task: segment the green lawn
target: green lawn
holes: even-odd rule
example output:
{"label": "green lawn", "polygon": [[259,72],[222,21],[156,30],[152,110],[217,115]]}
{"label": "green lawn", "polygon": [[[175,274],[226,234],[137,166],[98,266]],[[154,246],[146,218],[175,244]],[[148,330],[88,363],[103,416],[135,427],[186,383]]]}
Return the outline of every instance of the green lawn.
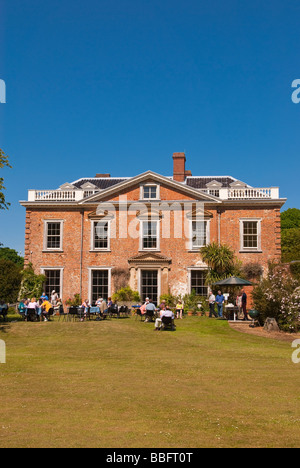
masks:
{"label": "green lawn", "polygon": [[98,322],[76,323],[55,322],[45,323],[11,323],[0,327],[0,338],[6,342],[7,363],[0,365],[1,398],[0,447],[34,447],[177,448],[220,447],[300,447],[300,418],[299,401],[300,365],[293,364],[291,343],[271,340],[237,332],[229,328],[227,322],[204,318],[192,317],[177,322],[177,331],[153,332],[153,324],[144,324],[134,318]]}

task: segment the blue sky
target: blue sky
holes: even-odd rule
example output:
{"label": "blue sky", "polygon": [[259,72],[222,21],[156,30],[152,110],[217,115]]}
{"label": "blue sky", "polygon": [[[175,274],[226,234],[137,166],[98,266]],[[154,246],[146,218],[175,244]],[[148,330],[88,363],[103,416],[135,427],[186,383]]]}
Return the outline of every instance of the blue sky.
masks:
{"label": "blue sky", "polygon": [[1,234],[0,241],[7,246],[23,252],[25,211],[18,202],[27,198],[27,189],[51,189],[79,178],[107,172],[114,176],[132,176],[150,169],[165,175],[172,175],[172,152],[187,151],[187,167],[196,175],[231,175],[256,187],[281,186],[281,196],[289,198],[286,207],[300,207],[298,190],[300,105],[292,103],[292,81],[300,78],[299,50],[300,46],[300,0],[251,0],[212,0],[208,2],[192,0],[0,0],[0,79],[5,80],[7,88],[7,104],[0,104],[0,146],[10,157],[14,169],[3,171],[7,190],[6,195],[12,206],[8,212],[0,211]]}

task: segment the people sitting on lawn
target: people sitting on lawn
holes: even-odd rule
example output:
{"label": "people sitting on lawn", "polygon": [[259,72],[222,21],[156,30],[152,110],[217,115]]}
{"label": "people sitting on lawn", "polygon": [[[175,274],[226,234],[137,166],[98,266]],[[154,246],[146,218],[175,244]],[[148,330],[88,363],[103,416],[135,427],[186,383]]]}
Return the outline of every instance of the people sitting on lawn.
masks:
{"label": "people sitting on lawn", "polygon": [[155,316],[154,315],[156,308],[151,299],[149,299],[149,301],[147,305],[146,306],[146,315],[145,322],[147,322],[149,321],[149,317],[148,319],[147,315],[151,316]]}
{"label": "people sitting on lawn", "polygon": [[163,325],[163,318],[166,317],[171,318],[172,320],[172,328],[176,327],[175,326],[174,324],[175,316],[172,310],[168,307],[166,307],[166,309],[160,311],[160,317],[156,319],[155,324],[155,331],[160,331]]}
{"label": "people sitting on lawn", "polygon": [[45,300],[47,300],[48,302],[49,299],[45,292],[43,292],[43,293],[40,298],[40,299]]}
{"label": "people sitting on lawn", "polygon": [[41,322],[42,321],[42,317],[44,317],[44,322],[48,322],[48,320],[47,315],[51,314],[51,311],[53,311],[53,307],[49,300],[44,300],[42,304],[42,314],[40,318]]}

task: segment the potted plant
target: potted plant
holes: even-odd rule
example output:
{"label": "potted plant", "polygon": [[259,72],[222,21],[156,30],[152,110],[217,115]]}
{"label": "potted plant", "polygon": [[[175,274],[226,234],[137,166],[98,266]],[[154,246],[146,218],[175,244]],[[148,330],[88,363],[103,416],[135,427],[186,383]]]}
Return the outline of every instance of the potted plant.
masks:
{"label": "potted plant", "polygon": [[185,296],[184,297],[185,312],[187,312],[188,316],[191,316],[195,314],[195,313],[199,311],[199,304],[201,304],[201,299],[198,295],[197,297],[195,290],[193,290],[192,293]]}

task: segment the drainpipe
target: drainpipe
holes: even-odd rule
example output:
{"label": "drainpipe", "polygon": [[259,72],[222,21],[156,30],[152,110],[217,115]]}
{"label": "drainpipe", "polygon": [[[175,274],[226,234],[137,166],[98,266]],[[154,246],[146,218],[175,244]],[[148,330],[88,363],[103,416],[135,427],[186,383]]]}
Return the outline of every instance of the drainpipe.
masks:
{"label": "drainpipe", "polygon": [[221,209],[219,209],[217,210],[218,216],[218,244],[220,247],[221,243],[221,213],[222,213]]}
{"label": "drainpipe", "polygon": [[80,256],[80,296],[82,299],[82,280],[83,262],[83,242],[84,224],[84,211],[81,211],[81,237]]}

